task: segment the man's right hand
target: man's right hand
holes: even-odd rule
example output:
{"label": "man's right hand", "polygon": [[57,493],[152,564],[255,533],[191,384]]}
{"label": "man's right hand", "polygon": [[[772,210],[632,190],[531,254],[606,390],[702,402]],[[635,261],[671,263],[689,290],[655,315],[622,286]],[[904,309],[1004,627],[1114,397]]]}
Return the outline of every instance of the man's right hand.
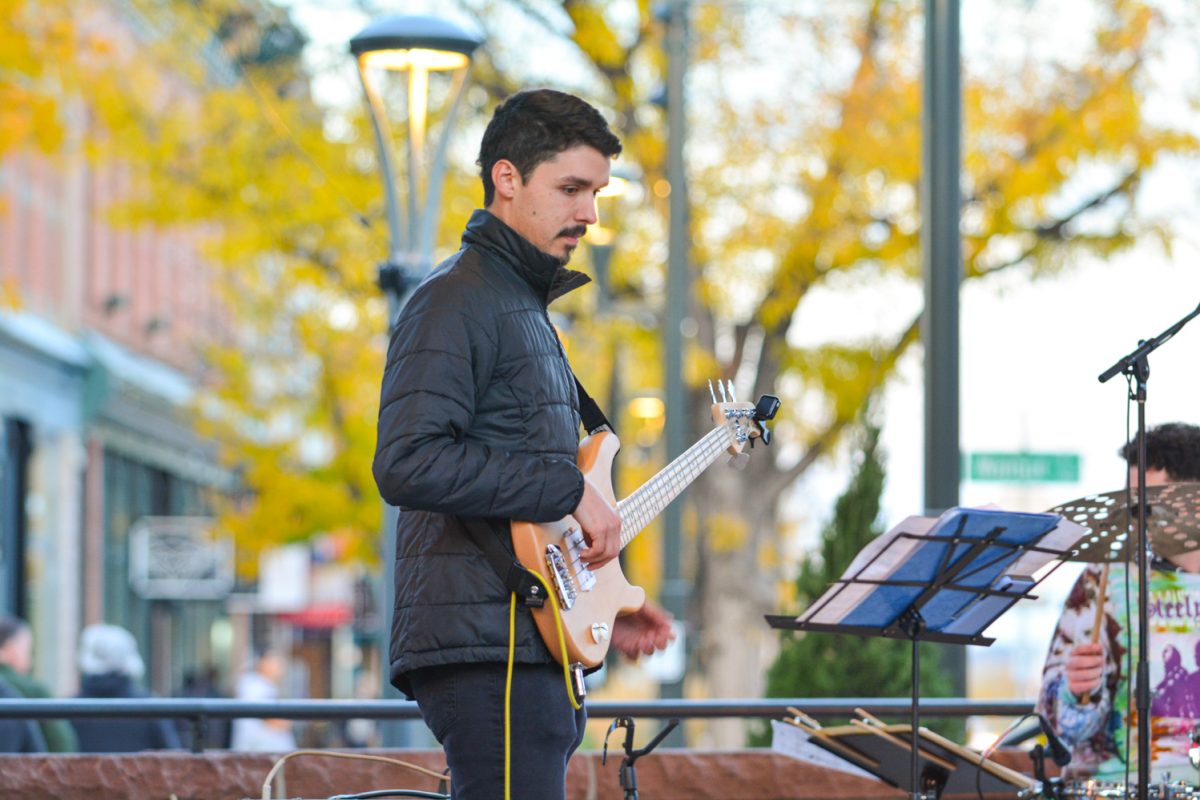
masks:
{"label": "man's right hand", "polygon": [[1077,644],[1070,652],[1066,662],[1066,673],[1069,690],[1077,697],[1088,696],[1100,687],[1104,669],[1105,658],[1103,645],[1096,643]]}
{"label": "man's right hand", "polygon": [[597,569],[617,557],[620,551],[621,518],[592,482],[585,475],[584,482],[584,492],[578,506],[573,512],[573,516],[580,525],[585,538],[589,546],[580,553],[581,558],[591,570]]}

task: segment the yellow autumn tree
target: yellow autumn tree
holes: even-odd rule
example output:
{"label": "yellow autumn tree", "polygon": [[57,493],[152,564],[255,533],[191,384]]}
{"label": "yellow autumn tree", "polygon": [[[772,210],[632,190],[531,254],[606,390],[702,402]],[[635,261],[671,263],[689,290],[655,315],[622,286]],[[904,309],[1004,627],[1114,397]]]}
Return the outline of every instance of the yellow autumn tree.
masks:
{"label": "yellow autumn tree", "polygon": [[[21,0],[0,0],[0,159],[22,152],[35,152],[45,158],[52,158],[61,151],[66,131],[64,98],[79,94],[92,77],[88,66],[104,63],[112,48],[112,42],[105,36],[83,26],[65,2],[47,8]],[[0,276],[0,308],[15,308],[21,305],[17,284],[6,276]],[[8,213],[4,201],[0,199],[0,214]]]}
{"label": "yellow autumn tree", "polygon": [[[163,34],[147,60],[162,70],[187,41],[204,41],[213,57],[191,65],[191,83],[183,89],[156,87],[168,97],[177,91],[182,101],[169,112],[159,104],[138,104],[111,125],[124,145],[144,158],[149,176],[145,192],[124,207],[131,219],[166,225],[204,223],[212,232],[206,246],[231,316],[228,336],[207,346],[208,384],[200,420],[201,430],[222,442],[225,461],[239,474],[241,493],[222,504],[221,522],[235,534],[245,566],[265,547],[331,535],[344,556],[370,563],[378,550],[381,507],[370,471],[384,327],[384,307],[374,283],[374,265],[385,251],[377,174],[354,139],[328,136],[326,125],[338,122],[312,99],[308,76],[300,62],[304,38],[281,9],[263,3],[211,2],[190,7],[147,8]],[[352,131],[364,129],[353,108],[344,123]],[[214,81],[214,59],[225,74]]]}
{"label": "yellow autumn tree", "polygon": [[[83,49],[102,50],[105,43],[86,40],[64,8],[58,13],[42,13],[40,9],[22,0],[3,0],[0,4],[0,17],[7,22],[0,26],[0,155],[24,148],[53,152],[62,144],[63,127],[59,115],[61,96],[54,86],[48,84],[48,72],[59,83],[55,64],[72,64]],[[66,69],[63,82],[69,82],[73,72]]]}
{"label": "yellow autumn tree", "polygon": [[[383,322],[383,307],[373,283],[374,262],[387,250],[380,225],[378,175],[352,139],[326,135],[331,116],[314,101],[300,58],[305,39],[283,10],[267,2],[212,0],[197,4],[119,3],[89,0],[69,2],[5,1],[0,41],[0,152],[35,149],[54,157],[68,128],[88,157],[132,165],[135,189],[117,205],[100,211],[119,224],[186,227],[198,235],[228,312],[226,331],[218,341],[197,343],[205,394],[194,412],[203,433],[221,442],[223,460],[242,478],[240,495],[222,500],[222,523],[235,533],[246,564],[264,547],[323,534],[338,536],[351,557],[371,559],[378,539],[380,505],[370,472]],[[351,118],[344,125],[357,132],[362,121]]]}

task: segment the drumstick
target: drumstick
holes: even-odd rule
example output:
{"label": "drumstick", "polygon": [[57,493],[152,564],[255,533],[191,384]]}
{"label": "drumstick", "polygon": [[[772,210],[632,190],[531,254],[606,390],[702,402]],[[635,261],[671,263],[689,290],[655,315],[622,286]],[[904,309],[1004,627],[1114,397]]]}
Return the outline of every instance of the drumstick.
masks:
{"label": "drumstick", "polygon": [[[1096,594],[1096,606],[1094,622],[1091,634],[1091,643],[1096,644],[1100,641],[1101,630],[1104,622],[1104,615],[1106,599],[1107,585],[1109,574],[1109,563],[1105,563],[1102,569]],[[1080,701],[1080,705],[1088,705],[1091,701],[1092,693],[1090,692],[1082,697]]]}
{"label": "drumstick", "polygon": [[1094,623],[1091,636],[1091,642],[1094,644],[1099,643],[1101,633],[1101,629],[1104,622],[1104,608],[1106,601],[1106,595],[1109,572],[1109,563],[1105,563],[1102,569],[1096,596],[1096,607]]}

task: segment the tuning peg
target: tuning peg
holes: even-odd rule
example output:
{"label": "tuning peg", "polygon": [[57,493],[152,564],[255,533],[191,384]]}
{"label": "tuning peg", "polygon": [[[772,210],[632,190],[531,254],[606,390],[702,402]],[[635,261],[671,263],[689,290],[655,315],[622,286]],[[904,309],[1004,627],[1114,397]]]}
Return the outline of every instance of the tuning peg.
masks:
{"label": "tuning peg", "polygon": [[[760,437],[765,445],[770,445],[773,439],[773,435],[770,429],[767,425],[765,421],[760,420],[758,423],[761,433]],[[751,446],[753,446],[753,438],[751,441]]]}
{"label": "tuning peg", "polygon": [[733,403],[738,403],[735,388],[732,381],[727,381],[729,395]]}
{"label": "tuning peg", "polygon": [[723,403],[728,403],[728,399],[724,383],[718,379],[717,386],[719,390],[721,401]]}
{"label": "tuning peg", "polygon": [[716,394],[713,385],[711,378],[708,381],[708,386],[712,400],[714,406],[717,402]]}

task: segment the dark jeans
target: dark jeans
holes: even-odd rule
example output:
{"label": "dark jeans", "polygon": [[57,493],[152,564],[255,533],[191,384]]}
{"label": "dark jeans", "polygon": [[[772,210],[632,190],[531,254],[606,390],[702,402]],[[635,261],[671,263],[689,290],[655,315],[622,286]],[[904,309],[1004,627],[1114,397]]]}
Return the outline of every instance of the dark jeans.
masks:
{"label": "dark jeans", "polygon": [[[413,692],[425,721],[443,747],[451,773],[452,795],[455,800],[503,800],[505,766],[504,751],[505,664],[464,664],[425,668],[409,673]],[[568,699],[561,665],[514,665],[511,703],[511,797],[515,800],[564,800],[567,760],[584,739],[586,709],[573,710]]]}

